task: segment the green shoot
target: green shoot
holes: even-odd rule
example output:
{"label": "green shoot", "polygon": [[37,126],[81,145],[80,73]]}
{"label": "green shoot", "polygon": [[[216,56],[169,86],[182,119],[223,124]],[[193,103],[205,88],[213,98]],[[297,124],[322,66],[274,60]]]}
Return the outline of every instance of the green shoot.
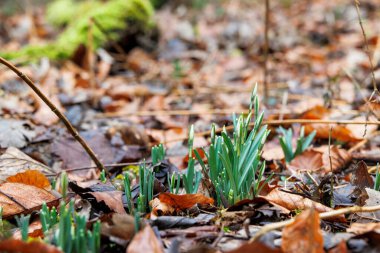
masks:
{"label": "green shoot", "polygon": [[132,197],[131,193],[131,189],[130,180],[128,174],[125,174],[124,177],[124,189],[127,202],[129,214],[130,213],[131,215],[134,211],[134,206]]}
{"label": "green shoot", "polygon": [[140,164],[139,171],[139,176],[140,194],[137,201],[139,213],[145,213],[147,208],[145,207],[149,206],[149,202],[153,199],[153,191],[154,181],[155,175],[154,177],[154,172],[146,168],[146,166],[145,162],[142,164]]}
{"label": "green shoot", "polygon": [[44,203],[40,213],[40,217],[46,241],[49,238],[48,233],[52,233],[51,243],[60,248],[64,253],[100,252],[100,223],[98,220],[93,226],[92,231],[87,229],[87,221],[85,217],[77,215],[74,211],[74,202],[72,199],[67,207],[63,200],[60,205],[59,217],[55,208],[54,207],[50,210]]}
{"label": "green shoot", "polygon": [[61,178],[60,182],[62,198],[65,199],[67,195],[68,185],[68,177],[66,172],[64,170],[61,174]]}
{"label": "green shoot", "polygon": [[102,170],[100,174],[100,180],[102,183],[106,183],[107,180],[106,175],[104,170]]}
{"label": "green shoot", "polygon": [[193,194],[197,192],[201,179],[202,175],[200,171],[196,171],[194,167],[195,167],[195,160],[193,157],[193,151],[194,131],[194,126],[192,125],[190,129],[188,143],[188,150],[189,148],[188,155],[188,164],[187,171],[185,175],[183,175],[183,181],[185,189],[187,194]]}
{"label": "green shoot", "polygon": [[163,145],[161,144],[152,147],[151,153],[152,159],[152,164],[153,166],[159,164],[161,162],[165,159],[165,150]]}
{"label": "green shoot", "polygon": [[40,219],[42,227],[42,231],[45,237],[47,236],[47,232],[56,224],[58,223],[58,216],[56,208],[54,206],[50,211],[46,204],[45,201],[42,206],[42,208],[40,212]]}
{"label": "green shoot", "polygon": [[29,225],[30,215],[24,216],[23,213],[20,217],[16,216],[16,221],[19,228],[20,228],[22,240],[26,242],[28,239],[28,229]]}
{"label": "green shoot", "polygon": [[278,139],[280,140],[280,144],[284,153],[286,162],[288,163],[290,162],[297,156],[304,152],[310,145],[312,141],[316,134],[316,130],[311,133],[306,137],[304,135],[304,127],[301,128],[300,135],[298,139],[297,140],[296,149],[293,151],[292,141],[293,137],[293,132],[291,128],[287,130],[281,127],[277,130],[282,136]]}
{"label": "green shoot", "polygon": [[168,179],[169,191],[174,194],[178,194],[180,186],[181,178],[181,177],[179,173],[173,173],[170,178],[169,173],[168,175]]}
{"label": "green shoot", "polygon": [[380,174],[379,167],[379,163],[377,163],[376,170],[376,175],[375,179],[374,190],[379,191],[380,191]]}
{"label": "green shoot", "polygon": [[[212,126],[211,137],[211,144],[208,152],[205,152],[208,162],[208,166],[206,166],[198,152],[195,151],[196,157],[202,168],[209,176],[216,190],[216,197],[218,205],[222,204],[226,206],[231,205],[243,199],[252,198],[258,195],[264,184],[258,184],[262,181],[265,168],[265,162],[260,162],[260,155],[264,144],[269,132],[266,126],[261,126],[263,118],[263,113],[259,113],[259,102],[257,94],[257,86],[252,93],[250,108],[248,116],[240,115],[237,119],[234,115],[233,122],[234,126],[233,137],[232,139],[224,128],[220,136],[216,135],[215,125]],[[252,110],[254,107],[255,123],[253,128],[249,133],[249,125],[253,114]],[[270,181],[270,176],[266,181]]]}

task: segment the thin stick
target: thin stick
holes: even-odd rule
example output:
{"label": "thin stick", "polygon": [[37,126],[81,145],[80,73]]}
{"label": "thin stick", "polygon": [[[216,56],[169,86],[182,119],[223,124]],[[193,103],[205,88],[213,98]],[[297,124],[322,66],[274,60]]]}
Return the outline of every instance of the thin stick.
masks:
{"label": "thin stick", "polygon": [[[320,213],[319,215],[320,219],[327,219],[341,215],[345,214],[361,212],[372,212],[380,210],[380,205],[375,205],[377,206],[368,206],[364,207],[358,206],[354,206],[331,211],[327,212]],[[273,223],[263,226],[249,241],[249,243],[252,243],[263,235],[271,231],[279,229],[291,224],[296,220],[293,218],[288,220],[275,223]]]}
{"label": "thin stick", "polygon": [[[364,39],[364,48],[369,60],[371,70],[372,82],[374,94],[379,92],[377,86],[375,78],[374,69],[374,68],[371,55],[368,44],[368,42],[365,30],[364,31],[363,23],[360,12],[360,7],[359,9],[360,2],[359,0],[355,0],[355,5],[358,17],[359,22],[362,32]],[[372,95],[371,96],[372,98]]]}
{"label": "thin stick", "polygon": [[97,166],[99,169],[103,170],[107,173],[104,166],[97,157],[93,150],[89,146],[84,139],[80,136],[78,132],[72,125],[65,115],[50,101],[34,83],[31,79],[18,69],[18,68],[8,61],[1,57],[0,58],[0,63],[6,66],[20,77],[45,103],[58,118],[63,122],[67,129],[71,134],[81,145]]}
{"label": "thin stick", "polygon": [[264,99],[266,103],[269,97],[268,77],[268,64],[269,44],[269,38],[268,34],[269,28],[269,20],[270,4],[269,0],[265,0],[265,32],[264,37],[265,35],[264,42]]}

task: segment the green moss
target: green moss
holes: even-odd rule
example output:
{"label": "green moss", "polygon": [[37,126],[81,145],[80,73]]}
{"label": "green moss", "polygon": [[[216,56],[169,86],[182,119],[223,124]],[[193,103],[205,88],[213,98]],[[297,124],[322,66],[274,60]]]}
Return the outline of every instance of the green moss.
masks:
{"label": "green moss", "polygon": [[[79,45],[87,43],[89,23],[90,18],[96,19],[107,32],[110,37],[114,39],[118,39],[120,31],[127,29],[128,24],[137,24],[141,27],[147,29],[151,28],[153,24],[151,19],[154,11],[153,8],[148,0],[111,0],[105,3],[98,1],[85,1],[79,2],[71,0],[57,0],[47,10],[49,20],[56,25],[66,25],[65,30],[59,35],[55,41],[42,45],[29,45],[17,51],[11,52],[0,52],[0,56],[10,59],[18,58],[24,61],[35,61],[42,57],[47,57],[51,59],[64,59],[70,57]],[[107,38],[99,29],[95,24],[93,27],[93,45],[95,49],[100,47],[107,42]],[[127,20],[133,22],[126,22]]]}

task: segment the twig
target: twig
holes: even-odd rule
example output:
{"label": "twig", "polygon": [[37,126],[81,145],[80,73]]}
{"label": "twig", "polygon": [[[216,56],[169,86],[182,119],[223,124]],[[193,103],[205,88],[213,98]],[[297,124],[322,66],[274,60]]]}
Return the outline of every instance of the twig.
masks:
{"label": "twig", "polygon": [[0,58],[0,63],[6,66],[20,77],[44,102],[59,119],[63,122],[67,129],[71,134],[74,138],[74,139],[78,141],[100,170],[104,170],[108,174],[104,166],[97,157],[94,152],[89,146],[84,139],[80,136],[78,132],[72,125],[65,115],[50,101],[34,83],[31,79],[18,69],[18,68],[8,61],[1,57]]}
{"label": "twig", "polygon": [[[380,205],[375,205],[377,206],[365,206],[367,207],[355,206],[349,207],[322,213],[319,214],[320,219],[327,219],[341,215],[346,214],[360,212],[372,212],[380,210]],[[259,238],[265,234],[271,231],[282,228],[293,223],[296,220],[293,218],[288,220],[275,223],[273,223],[263,226],[249,241],[249,243],[252,243]]]}
{"label": "twig", "polygon": [[[134,162],[120,163],[108,164],[104,164],[104,167],[123,167],[133,165],[147,164],[151,164],[151,162],[150,162],[144,161],[146,162]],[[64,170],[67,172],[74,171],[86,170],[89,169],[96,168],[96,166],[84,166],[86,167],[81,167],[69,169]]]}
{"label": "twig", "polygon": [[[358,17],[359,22],[362,32],[364,39],[364,48],[369,60],[371,70],[372,82],[374,94],[379,92],[377,86],[375,78],[374,69],[374,68],[371,55],[368,44],[368,41],[365,30],[364,31],[363,23],[360,12],[360,7],[359,9],[360,2],[359,0],[355,0],[355,5]],[[372,94],[371,97],[373,96]],[[370,98],[369,100],[371,100]]]}
{"label": "twig", "polygon": [[270,4],[269,0],[265,0],[265,32],[264,37],[265,35],[264,42],[264,99],[266,103],[269,97],[268,78],[268,63],[269,45],[269,38],[268,34],[269,28],[269,20],[270,8]]}

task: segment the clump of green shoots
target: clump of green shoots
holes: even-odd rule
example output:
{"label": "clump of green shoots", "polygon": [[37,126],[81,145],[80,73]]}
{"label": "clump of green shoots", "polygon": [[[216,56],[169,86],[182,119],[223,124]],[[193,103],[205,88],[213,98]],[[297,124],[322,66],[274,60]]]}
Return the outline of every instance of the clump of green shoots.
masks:
{"label": "clump of green shoots", "polygon": [[[208,175],[216,191],[217,204],[226,206],[231,205],[243,199],[252,198],[258,195],[264,184],[260,185],[265,169],[265,162],[260,160],[260,155],[264,144],[269,132],[266,126],[261,126],[263,118],[263,113],[259,113],[259,100],[257,94],[257,86],[252,93],[249,112],[247,116],[241,115],[237,118],[234,115],[233,122],[234,127],[232,139],[229,135],[224,127],[220,137],[216,135],[215,125],[212,126],[211,137],[211,144],[207,153],[205,152],[208,161],[208,165],[206,166],[198,152],[195,151],[197,158],[203,169]],[[252,109],[254,105],[254,116],[255,116],[253,129],[249,132],[250,123],[253,115]],[[270,181],[270,176],[266,181]]]}
{"label": "clump of green shoots", "polygon": [[149,202],[153,199],[153,190],[155,174],[154,172],[146,168],[146,164],[144,163],[140,164],[139,171],[139,176],[140,194],[137,200],[137,204],[138,210],[141,213],[145,213],[147,208],[145,207],[149,206]]}
{"label": "clump of green shoots", "polygon": [[287,130],[281,127],[279,127],[277,131],[281,134],[280,139],[279,137],[280,144],[285,156],[285,159],[287,163],[291,162],[294,158],[304,152],[310,145],[312,141],[316,134],[315,130],[307,136],[305,138],[304,133],[304,127],[301,128],[300,133],[300,134],[297,140],[296,149],[293,151],[292,141],[293,137],[293,132],[291,127]]}
{"label": "clump of green shoots", "polygon": [[168,181],[169,189],[170,193],[177,194],[179,193],[179,190],[181,181],[181,177],[179,173],[173,173],[170,177],[168,173]]}
{"label": "clump of green shoots", "polygon": [[16,221],[19,228],[20,228],[22,240],[26,242],[28,239],[28,229],[29,225],[30,215],[28,215],[24,216],[23,213],[20,217],[16,216]]}
{"label": "clump of green shoots", "polygon": [[188,165],[186,174],[183,175],[183,182],[186,193],[191,194],[193,194],[197,192],[201,179],[202,175],[200,171],[195,170],[195,160],[193,157],[193,151],[194,133],[194,129],[193,124],[190,128],[188,143]]}
{"label": "clump of green shoots", "polygon": [[65,199],[67,195],[68,185],[68,177],[66,172],[64,170],[61,174],[60,183],[60,187],[63,200],[64,199]]}
{"label": "clump of green shoots", "polygon": [[160,144],[153,147],[152,148],[151,153],[152,161],[152,165],[156,165],[163,161],[165,158],[165,150],[163,144]]}
{"label": "clump of green shoots", "polygon": [[93,226],[92,231],[86,228],[86,217],[77,215],[74,210],[74,203],[72,199],[67,208],[65,202],[61,201],[59,216],[54,208],[50,209],[44,204],[40,213],[40,217],[46,241],[50,231],[53,237],[50,237],[51,243],[59,247],[64,253],[81,253],[100,252],[100,221],[96,222]]}

